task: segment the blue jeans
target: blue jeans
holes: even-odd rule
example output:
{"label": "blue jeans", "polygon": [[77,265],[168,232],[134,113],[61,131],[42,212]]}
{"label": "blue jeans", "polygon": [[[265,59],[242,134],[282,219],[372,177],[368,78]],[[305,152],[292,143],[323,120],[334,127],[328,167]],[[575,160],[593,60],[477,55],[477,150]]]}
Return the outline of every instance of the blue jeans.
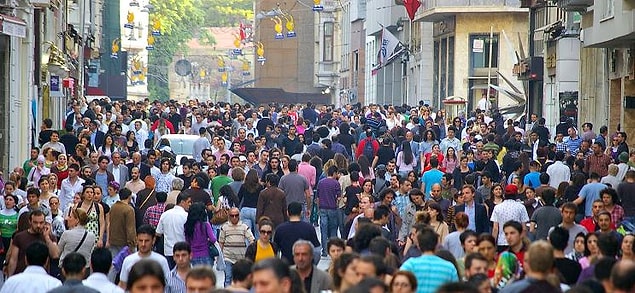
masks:
{"label": "blue jeans", "polygon": [[250,229],[254,237],[258,238],[258,231],[256,215],[256,208],[244,207],[240,210],[240,220],[247,225]]}
{"label": "blue jeans", "polygon": [[212,266],[212,259],[208,256],[205,256],[201,257],[193,258],[191,261],[191,266],[196,266],[200,265],[207,266]]}
{"label": "blue jeans", "polygon": [[339,225],[338,221],[339,217],[338,213],[339,213],[338,209],[320,209],[320,229],[321,233],[322,253],[325,254],[327,253],[327,246],[325,245],[331,237],[337,237],[337,232]]}
{"label": "blue jeans", "polygon": [[343,209],[339,209],[339,208],[337,209],[338,213],[338,227],[340,234],[340,235],[344,235],[345,226],[345,222],[346,216]]}
{"label": "blue jeans", "polygon": [[227,287],[230,285],[231,285],[232,279],[232,266],[233,264],[227,261],[226,260],[225,265],[224,274],[225,272],[224,286]]}

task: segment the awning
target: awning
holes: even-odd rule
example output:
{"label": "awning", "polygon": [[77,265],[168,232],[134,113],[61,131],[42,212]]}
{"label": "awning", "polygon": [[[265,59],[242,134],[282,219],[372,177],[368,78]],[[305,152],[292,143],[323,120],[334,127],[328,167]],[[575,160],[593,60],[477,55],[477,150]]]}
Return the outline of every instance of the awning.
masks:
{"label": "awning", "polygon": [[2,14],[0,14],[0,33],[7,35],[21,38],[25,38],[27,30],[26,22],[22,19]]}

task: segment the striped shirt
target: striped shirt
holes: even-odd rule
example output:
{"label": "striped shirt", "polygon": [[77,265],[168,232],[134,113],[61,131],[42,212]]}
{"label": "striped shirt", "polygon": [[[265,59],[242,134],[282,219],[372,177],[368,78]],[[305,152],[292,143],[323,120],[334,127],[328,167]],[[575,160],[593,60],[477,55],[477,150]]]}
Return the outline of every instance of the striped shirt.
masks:
{"label": "striped shirt", "polygon": [[224,260],[234,264],[238,259],[243,259],[245,255],[247,246],[247,242],[251,243],[256,239],[247,225],[240,221],[234,225],[229,221],[221,226],[221,228],[218,240],[223,248]]}
{"label": "striped shirt", "polygon": [[166,278],[167,284],[165,292],[170,293],[177,293],[186,292],[185,282],[184,281],[179,275],[177,271],[177,270],[176,266],[175,268],[171,270],[169,275]]}
{"label": "striped shirt", "polygon": [[402,265],[400,269],[412,272],[415,276],[417,280],[417,293],[432,293],[434,292],[445,283],[458,281],[458,274],[456,269],[453,264],[435,255],[422,255],[422,256],[410,258]]}

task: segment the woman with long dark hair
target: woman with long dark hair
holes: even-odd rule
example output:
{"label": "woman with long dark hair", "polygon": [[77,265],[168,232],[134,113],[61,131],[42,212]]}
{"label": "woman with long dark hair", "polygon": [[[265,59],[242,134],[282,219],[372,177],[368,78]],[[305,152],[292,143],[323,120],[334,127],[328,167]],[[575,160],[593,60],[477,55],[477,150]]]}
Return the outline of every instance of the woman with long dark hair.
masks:
{"label": "woman with long dark hair", "polygon": [[444,220],[441,207],[438,203],[433,201],[429,201],[428,204],[427,211],[430,216],[430,221],[429,225],[435,232],[435,233],[439,235],[439,243],[442,243],[445,238],[449,233],[449,229],[447,225]]}
{"label": "woman with long dark hair", "polygon": [[399,171],[399,174],[402,178],[407,176],[408,172],[412,171],[416,167],[417,163],[411,147],[410,142],[404,140],[401,145],[401,149],[397,155],[396,165]]}
{"label": "woman with long dark hair", "polygon": [[192,258],[191,263],[193,266],[200,265],[212,265],[212,258],[209,254],[209,245],[215,243],[217,239],[216,238],[212,228],[208,220],[206,208],[202,202],[195,202],[190,206],[186,222],[184,225],[184,232],[186,241],[190,244],[192,251]]}
{"label": "woman with long dark hair", "polygon": [[259,180],[257,171],[251,168],[245,177],[245,180],[238,192],[238,196],[241,221],[247,225],[252,230],[252,234],[256,235],[256,209],[259,195],[263,188]]}
{"label": "woman with long dark hair", "polygon": [[139,146],[137,141],[136,140],[134,131],[131,130],[126,133],[126,141],[125,146],[124,146],[128,153],[131,154],[139,151]]}
{"label": "woman with long dark hair", "polygon": [[432,147],[437,144],[439,144],[439,142],[436,138],[434,131],[430,130],[426,130],[422,139],[421,140],[420,146],[420,150],[425,154],[432,152]]}
{"label": "woman with long dark hair", "polygon": [[106,156],[109,158],[111,157],[112,153],[116,151],[117,150],[115,144],[114,139],[112,135],[109,134],[105,136],[103,145],[99,148],[99,155],[102,156]]}
{"label": "woman with long dark hair", "polygon": [[370,161],[369,160],[365,155],[361,155],[358,159],[358,163],[360,167],[360,181],[363,179],[373,179],[375,178],[374,173],[371,167]]}

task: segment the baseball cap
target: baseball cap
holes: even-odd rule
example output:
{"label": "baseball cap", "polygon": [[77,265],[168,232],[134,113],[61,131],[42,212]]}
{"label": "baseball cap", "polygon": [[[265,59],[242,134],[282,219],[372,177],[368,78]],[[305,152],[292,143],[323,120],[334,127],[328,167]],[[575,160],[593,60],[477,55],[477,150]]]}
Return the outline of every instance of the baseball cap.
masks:
{"label": "baseball cap", "polygon": [[505,187],[505,194],[508,195],[516,195],[518,192],[518,187],[516,185],[510,184]]}

